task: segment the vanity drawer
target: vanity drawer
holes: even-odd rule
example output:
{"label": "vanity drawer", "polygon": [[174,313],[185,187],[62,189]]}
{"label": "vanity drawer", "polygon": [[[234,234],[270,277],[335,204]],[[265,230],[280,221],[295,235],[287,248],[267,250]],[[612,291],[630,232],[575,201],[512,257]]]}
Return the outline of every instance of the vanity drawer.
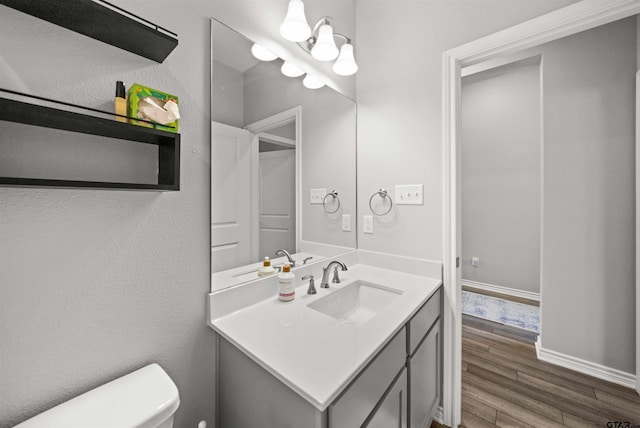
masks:
{"label": "vanity drawer", "polygon": [[405,364],[406,358],[406,332],[404,326],[396,335],[365,369],[361,373],[345,391],[329,408],[329,427],[349,428],[354,427],[361,427]]}
{"label": "vanity drawer", "polygon": [[426,335],[429,329],[438,318],[440,316],[441,306],[441,300],[442,288],[440,287],[430,298],[414,316],[409,322],[408,334],[409,338],[408,345],[409,355],[413,355],[422,338]]}

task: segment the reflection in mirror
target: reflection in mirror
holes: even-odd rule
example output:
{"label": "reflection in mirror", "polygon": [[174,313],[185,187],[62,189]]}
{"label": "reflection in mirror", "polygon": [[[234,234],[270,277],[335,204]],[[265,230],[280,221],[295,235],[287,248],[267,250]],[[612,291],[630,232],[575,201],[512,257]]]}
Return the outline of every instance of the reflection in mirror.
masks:
{"label": "reflection in mirror", "polygon": [[212,291],[259,278],[257,274],[265,257],[271,258],[271,264],[277,267],[289,259],[298,267],[309,261],[313,262],[349,251],[356,247],[356,167],[356,105],[352,100],[327,87],[312,90],[303,86],[303,77],[286,77],[281,70],[283,60],[260,61],[251,54],[253,42],[217,20],[211,19],[212,57],[211,228]]}

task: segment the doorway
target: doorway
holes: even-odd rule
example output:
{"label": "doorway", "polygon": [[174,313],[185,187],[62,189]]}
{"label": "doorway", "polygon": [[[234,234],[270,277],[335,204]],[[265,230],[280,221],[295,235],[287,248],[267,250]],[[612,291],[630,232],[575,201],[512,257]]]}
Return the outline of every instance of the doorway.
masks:
{"label": "doorway", "polygon": [[[541,55],[535,55],[490,68],[466,69],[462,79],[461,117],[462,225],[462,239],[461,256],[463,313],[539,333],[539,313],[541,262],[542,147],[541,88]],[[522,300],[535,302],[534,306],[522,304]]]}
{"label": "doorway", "polygon": [[[446,424],[455,426],[460,422],[460,397],[461,387],[460,378],[461,362],[460,358],[461,334],[461,271],[457,262],[462,239],[458,232],[461,219],[459,184],[461,180],[460,170],[457,166],[460,161],[460,111],[461,71],[463,67],[498,58],[521,50],[530,48],[640,13],[640,1],[612,1],[605,4],[596,2],[580,2],[487,37],[443,53],[444,67],[443,71],[444,81],[443,111],[444,125],[444,167],[445,171],[444,202],[444,281],[446,293],[445,310],[445,360],[450,362],[445,368],[444,415]],[[632,378],[624,377],[625,382],[630,382]],[[543,271],[548,267],[543,263]]]}

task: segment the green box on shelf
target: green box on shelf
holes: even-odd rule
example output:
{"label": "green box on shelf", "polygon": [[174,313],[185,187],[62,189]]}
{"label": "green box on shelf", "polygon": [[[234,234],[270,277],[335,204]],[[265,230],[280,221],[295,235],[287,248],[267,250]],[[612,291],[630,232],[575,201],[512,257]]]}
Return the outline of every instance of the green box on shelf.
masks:
{"label": "green box on shelf", "polygon": [[[158,99],[165,103],[170,100],[172,100],[179,105],[178,98],[177,96],[135,83],[128,89],[127,111],[127,115],[132,118],[137,118],[149,121],[152,121],[139,111],[138,105],[140,100],[147,97],[153,97]],[[156,123],[155,128],[161,130],[177,133],[178,131],[178,120],[164,125]],[[130,123],[136,125],[150,128],[154,128],[153,124],[146,122],[130,119]]]}

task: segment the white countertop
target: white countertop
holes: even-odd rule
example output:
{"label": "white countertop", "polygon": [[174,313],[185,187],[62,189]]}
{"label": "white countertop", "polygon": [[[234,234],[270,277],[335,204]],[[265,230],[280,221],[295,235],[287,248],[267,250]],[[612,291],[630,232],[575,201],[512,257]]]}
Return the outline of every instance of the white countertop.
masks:
{"label": "white countertop", "polygon": [[[331,284],[329,289],[320,289],[320,278],[316,276],[317,295],[306,295],[307,281],[302,281],[297,276],[296,300],[289,302],[280,302],[276,294],[260,302],[210,320],[210,325],[221,335],[240,349],[261,366],[303,397],[319,410],[324,411],[348,384],[385,344],[411,317],[441,284],[441,280],[358,264],[349,267],[348,271],[340,272],[342,284]],[[342,288],[357,280],[360,280],[401,290],[402,294],[391,300],[386,307],[365,323],[358,325],[347,320],[341,321],[307,307],[308,304]]]}

